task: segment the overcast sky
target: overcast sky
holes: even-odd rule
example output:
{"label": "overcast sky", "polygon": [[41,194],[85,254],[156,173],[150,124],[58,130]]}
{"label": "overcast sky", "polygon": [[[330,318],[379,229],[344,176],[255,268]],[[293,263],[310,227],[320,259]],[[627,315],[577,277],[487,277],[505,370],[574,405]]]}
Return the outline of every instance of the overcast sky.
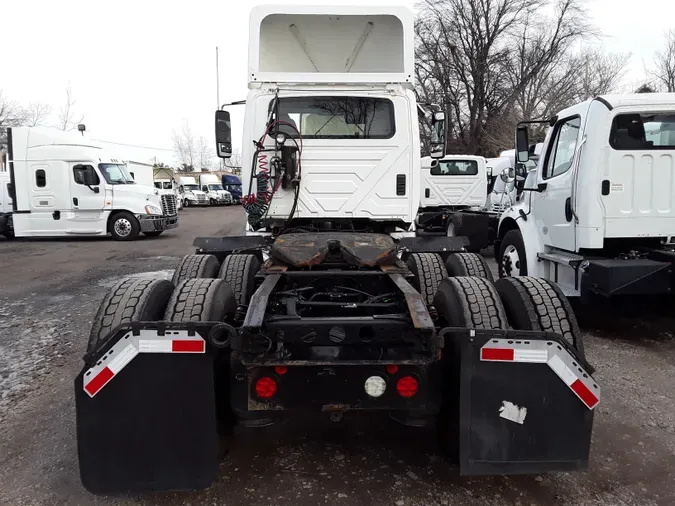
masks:
{"label": "overcast sky", "polygon": [[[98,139],[161,148],[165,151],[130,150],[120,146],[119,156],[147,160],[154,156],[168,163],[174,162],[170,132],[187,119],[195,133],[213,142],[213,112],[216,108],[215,47],[220,46],[220,100],[226,102],[244,99],[246,95],[248,17],[251,6],[261,3],[290,3],[252,0],[193,0],[173,3],[145,0],[72,0],[18,1],[2,0],[0,24],[0,87],[7,96],[22,103],[37,101],[50,103],[56,111],[64,101],[66,87],[70,84],[77,102],[75,108],[84,115],[89,135]],[[604,35],[600,42],[610,51],[633,53],[626,84],[640,80],[655,51],[662,46],[664,31],[675,26],[675,1],[671,0],[590,0],[588,5],[593,21]],[[242,106],[232,110],[235,140],[241,139]],[[369,4],[403,4],[413,7],[416,2],[403,0],[363,0]],[[324,4],[341,3],[334,0],[312,2]]]}

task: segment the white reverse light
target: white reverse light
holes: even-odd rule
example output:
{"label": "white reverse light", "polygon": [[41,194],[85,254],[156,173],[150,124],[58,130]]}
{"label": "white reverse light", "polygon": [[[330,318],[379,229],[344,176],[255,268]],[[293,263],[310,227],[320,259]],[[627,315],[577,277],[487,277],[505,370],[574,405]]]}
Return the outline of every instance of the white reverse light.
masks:
{"label": "white reverse light", "polygon": [[382,377],[378,376],[371,376],[366,380],[364,385],[365,391],[369,396],[377,398],[383,395],[386,389],[386,382]]}

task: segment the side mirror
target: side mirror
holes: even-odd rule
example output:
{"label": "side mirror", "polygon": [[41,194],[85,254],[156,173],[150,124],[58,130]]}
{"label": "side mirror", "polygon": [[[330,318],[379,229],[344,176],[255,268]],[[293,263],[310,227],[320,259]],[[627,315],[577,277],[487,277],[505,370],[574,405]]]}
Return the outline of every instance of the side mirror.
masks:
{"label": "side mirror", "polygon": [[439,159],[444,157],[446,153],[446,146],[445,117],[445,112],[435,112],[433,116],[431,132],[431,143],[430,156],[435,159]]}
{"label": "side mirror", "polygon": [[208,193],[208,189],[206,185],[205,185],[203,186],[202,187],[202,191],[206,193]]}
{"label": "side mirror", "polygon": [[232,154],[231,126],[230,115],[229,111],[217,110],[215,116],[215,120],[216,152],[218,157],[225,158],[231,158]]}
{"label": "side mirror", "polygon": [[486,167],[486,174],[488,177],[492,177],[493,175],[493,171],[492,167]]}
{"label": "side mirror", "polygon": [[515,169],[511,167],[505,169],[501,172],[500,177],[501,178],[503,182],[508,183],[512,182],[515,178]]}
{"label": "side mirror", "polygon": [[517,162],[524,163],[529,161],[529,142],[528,127],[525,125],[519,125],[516,130],[516,152]]}
{"label": "side mirror", "polygon": [[179,191],[180,193],[184,193],[184,189],[183,185],[180,185],[179,187]]}

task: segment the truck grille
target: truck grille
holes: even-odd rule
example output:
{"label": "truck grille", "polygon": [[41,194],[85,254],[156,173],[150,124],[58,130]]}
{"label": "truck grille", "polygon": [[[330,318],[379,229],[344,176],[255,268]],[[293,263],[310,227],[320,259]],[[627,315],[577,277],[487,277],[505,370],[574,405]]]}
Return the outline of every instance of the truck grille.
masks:
{"label": "truck grille", "polygon": [[161,196],[161,200],[163,213],[167,216],[171,216],[176,215],[177,211],[177,203],[175,195],[166,194]]}
{"label": "truck grille", "polygon": [[493,203],[491,207],[491,211],[496,212],[500,214],[507,210],[510,206],[509,204],[505,203]]}
{"label": "truck grille", "polygon": [[199,202],[206,202],[207,198],[206,195],[204,195],[200,194],[196,196]]}

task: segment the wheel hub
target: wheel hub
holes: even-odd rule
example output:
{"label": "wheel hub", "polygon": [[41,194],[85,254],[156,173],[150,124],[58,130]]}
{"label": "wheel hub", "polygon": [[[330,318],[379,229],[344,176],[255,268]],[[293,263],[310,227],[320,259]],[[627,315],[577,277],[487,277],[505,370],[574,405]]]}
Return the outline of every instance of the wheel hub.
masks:
{"label": "wheel hub", "polygon": [[132,228],[130,221],[125,218],[120,218],[115,221],[114,225],[114,229],[117,235],[124,237],[128,236],[131,232]]}
{"label": "wheel hub", "polygon": [[510,277],[516,276],[520,276],[521,272],[521,268],[519,255],[517,249],[512,245],[508,245],[504,251],[502,258],[502,263],[505,274]]}

